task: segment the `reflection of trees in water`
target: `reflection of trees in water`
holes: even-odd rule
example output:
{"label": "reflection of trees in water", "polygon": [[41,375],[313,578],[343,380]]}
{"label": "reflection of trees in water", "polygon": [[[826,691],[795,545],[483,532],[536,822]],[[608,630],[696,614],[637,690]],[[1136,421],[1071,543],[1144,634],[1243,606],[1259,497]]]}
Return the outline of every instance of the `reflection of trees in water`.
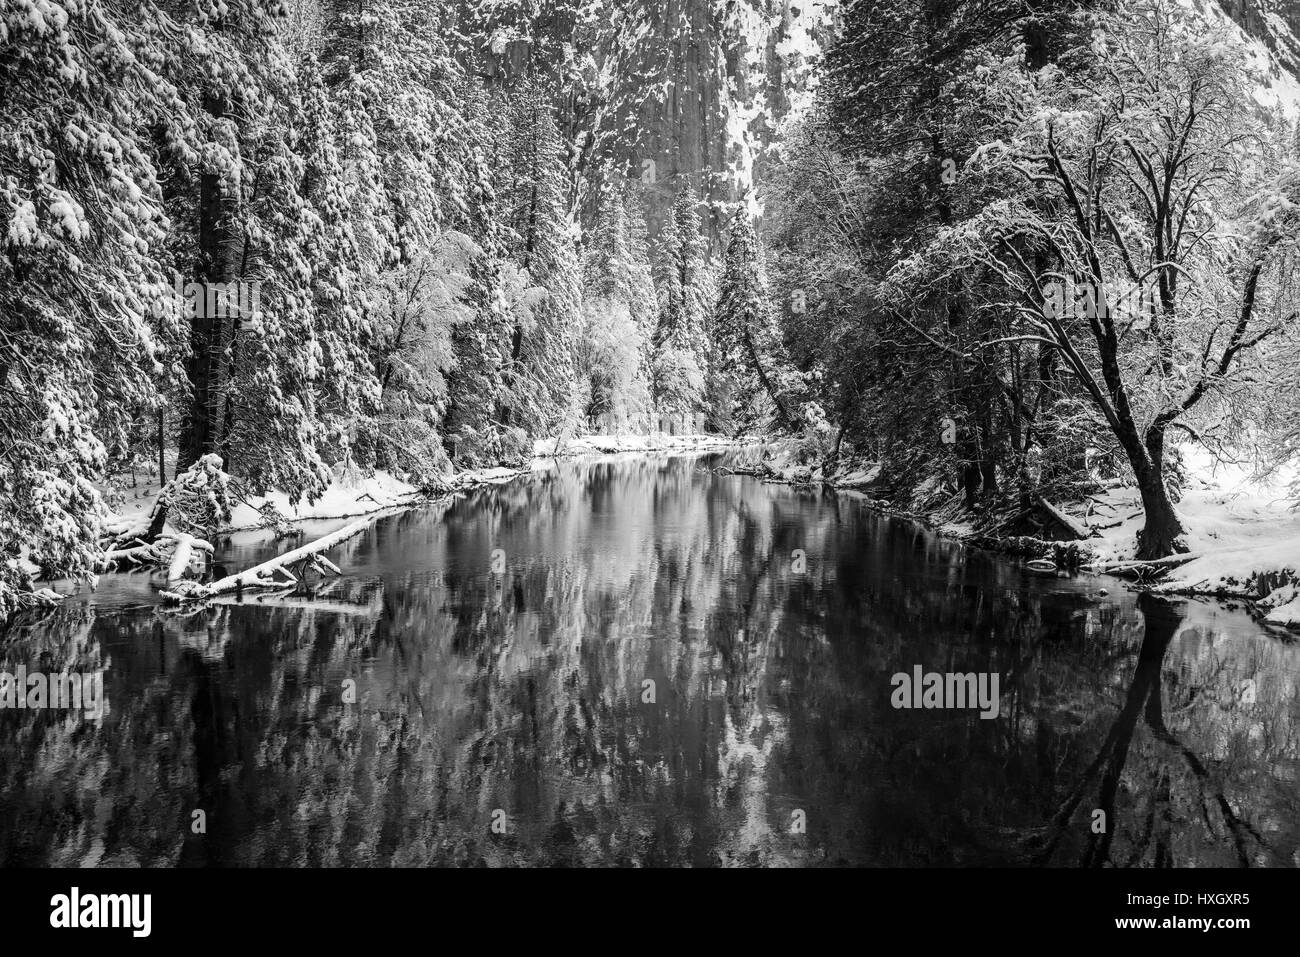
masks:
{"label": "reflection of trees in water", "polygon": [[[1184,616],[1173,603],[1145,594],[1138,601],[1146,629],[1122,703],[1092,761],[1079,776],[1046,827],[1033,838],[1034,859],[1040,863],[1077,861],[1082,866],[1287,865],[1297,863],[1297,801],[1294,783],[1300,756],[1293,717],[1295,697],[1294,655],[1289,662],[1266,643],[1252,642],[1248,653],[1221,653],[1212,632],[1184,633],[1174,655],[1170,653]],[[1105,830],[1090,826],[1095,811],[1104,812]]]}
{"label": "reflection of trees in water", "polygon": [[[35,863],[418,864],[534,862],[639,863],[940,863],[1032,860],[1151,862],[1161,846],[1172,863],[1214,863],[1238,852],[1217,796],[1235,817],[1251,857],[1295,845],[1295,796],[1284,796],[1278,770],[1295,769],[1294,690],[1266,676],[1289,660],[1264,639],[1225,644],[1216,631],[1166,642],[1151,668],[1140,670],[1156,646],[1132,608],[1028,587],[1019,572],[902,524],[884,521],[846,499],[711,475],[682,459],[602,462],[467,496],[438,516],[409,513],[352,542],[343,563],[352,574],[307,596],[215,606],[188,617],[70,615],[32,630],[62,662],[73,648],[110,662],[106,686],[113,710],[100,730],[43,716],[0,720],[0,859]],[[916,664],[938,671],[997,671],[1003,676],[1003,717],[983,722],[971,712],[906,712],[889,707],[889,674]],[[1115,808],[1110,842],[1089,844],[1086,814],[1104,789]],[[1200,786],[1221,830],[1199,836],[1186,806]],[[1125,716],[1139,679],[1149,682],[1122,750],[1112,727]],[[1143,730],[1153,686],[1170,739]],[[1224,689],[1253,678],[1255,703],[1246,709]],[[208,810],[207,839],[189,834],[190,810]],[[807,812],[808,835],[788,833],[794,809]],[[493,548],[508,553],[505,575],[488,573]],[[509,834],[489,832],[495,808],[507,812]],[[342,704],[343,680],[357,680],[357,705]],[[792,550],[807,552],[807,573],[791,571]],[[642,703],[643,680],[655,681],[657,702]],[[1073,811],[1053,819],[1078,790]]]}

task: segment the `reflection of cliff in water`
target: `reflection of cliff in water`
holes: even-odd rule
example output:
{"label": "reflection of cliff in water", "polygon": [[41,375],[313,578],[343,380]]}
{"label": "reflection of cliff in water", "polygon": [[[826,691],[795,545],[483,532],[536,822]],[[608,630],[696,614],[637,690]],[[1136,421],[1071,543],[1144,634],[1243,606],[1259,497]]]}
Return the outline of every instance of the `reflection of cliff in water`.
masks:
{"label": "reflection of cliff in water", "polygon": [[[357,864],[546,863],[744,864],[748,863],[1289,865],[1297,860],[1297,647],[1257,631],[1243,614],[1096,595],[1097,582],[1045,581],[870,512],[853,500],[708,473],[697,460],[613,460],[559,467],[532,480],[477,492],[436,513],[407,513],[348,543],[339,563],[349,574],[306,595],[212,606],[189,616],[66,606],[11,631],[3,666],[103,667],[110,710],[99,727],[60,714],[0,713],[0,861],[7,863]],[[889,675],[917,664],[938,671],[999,671],[1002,715],[981,721],[974,711],[896,711],[889,706]],[[193,809],[206,810],[207,835],[190,834]],[[492,812],[505,810],[509,832],[491,834]],[[807,834],[789,833],[794,810],[806,814]],[[505,573],[490,573],[494,548],[506,552]],[[1106,811],[1106,834],[1090,830],[1095,809]],[[357,704],[343,703],[345,680],[355,679]],[[793,550],[805,550],[807,572],[792,570]]]}

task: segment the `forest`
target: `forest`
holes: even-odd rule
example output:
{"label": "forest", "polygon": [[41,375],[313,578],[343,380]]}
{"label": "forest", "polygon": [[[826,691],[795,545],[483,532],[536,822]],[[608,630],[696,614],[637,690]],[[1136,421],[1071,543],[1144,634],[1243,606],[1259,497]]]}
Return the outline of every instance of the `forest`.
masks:
{"label": "forest", "polygon": [[[1300,433],[1300,249],[1300,6],[1165,0],[810,0],[0,0],[0,618],[41,601],[40,581],[93,578],[127,542],[222,525],[236,503],[273,491],[310,502],[343,476],[387,473],[434,491],[459,471],[528,464],[539,440],[617,433],[705,433],[778,447],[798,479],[869,474],[871,494],[915,514],[949,503],[973,526],[1009,530],[1035,510],[1053,515],[1106,489],[1128,489],[1139,513],[1131,557],[1159,561],[1191,549],[1179,501],[1190,482],[1187,449],[1281,483],[1291,503]],[[155,489],[145,525],[124,530],[114,517],[128,483]]]}

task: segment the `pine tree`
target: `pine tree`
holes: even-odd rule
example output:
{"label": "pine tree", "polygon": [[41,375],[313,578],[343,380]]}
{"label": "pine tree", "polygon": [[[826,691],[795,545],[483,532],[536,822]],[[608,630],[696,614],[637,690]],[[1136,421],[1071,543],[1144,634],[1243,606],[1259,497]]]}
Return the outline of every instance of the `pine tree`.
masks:
{"label": "pine tree", "polygon": [[628,184],[607,168],[598,218],[588,238],[584,259],[585,289],[585,323],[580,351],[583,378],[590,392],[585,401],[586,418],[593,429],[601,416],[625,423],[643,421],[650,410],[647,328],[654,300],[643,244],[627,209]]}
{"label": "pine tree", "polygon": [[665,223],[656,252],[656,272],[660,309],[653,343],[654,353],[652,364],[656,401],[660,411],[674,417],[693,414],[702,408],[707,367],[707,328],[712,310],[713,289],[707,259],[707,244],[702,234],[696,193],[688,184],[681,189]]}
{"label": "pine tree", "polygon": [[513,178],[508,188],[506,213],[513,235],[508,247],[513,259],[547,295],[531,325],[516,324],[512,332],[507,371],[507,398],[499,419],[536,435],[552,435],[575,426],[580,412],[580,397],[575,390],[575,350],[581,322],[581,266],[576,247],[576,228],[567,215],[564,152],[547,97],[541,87],[527,84],[512,97],[512,121],[509,171]]}
{"label": "pine tree", "polygon": [[509,129],[502,121],[503,105],[477,85],[465,85],[460,140],[469,145],[465,166],[467,187],[460,225],[478,245],[481,252],[471,261],[470,282],[465,298],[470,317],[454,326],[451,337],[452,357],[446,372],[449,399],[443,421],[444,442],[455,461],[472,464],[495,464],[501,460],[498,412],[507,405],[505,378],[513,325],[512,296],[505,288],[514,273],[508,262],[506,229],[504,224],[506,184],[498,184],[496,171],[504,167]]}
{"label": "pine tree", "polygon": [[34,566],[47,575],[86,575],[96,566],[104,507],[96,486],[102,479],[109,450],[128,444],[136,414],[152,415],[159,406],[158,380],[168,372],[181,339],[165,251],[171,224],[157,153],[162,148],[193,159],[199,139],[181,91],[152,65],[174,61],[184,31],[155,7],[111,4],[90,6],[9,7],[0,12],[0,320],[0,619],[19,605],[31,602],[27,574]]}
{"label": "pine tree", "polygon": [[780,424],[787,429],[794,429],[796,424],[782,391],[778,371],[781,361],[780,335],[770,301],[761,251],[751,217],[742,207],[733,214],[728,230],[728,239],[714,328],[716,347],[715,375],[728,377],[732,383],[731,397],[736,418],[743,422],[753,419],[743,411],[754,408],[754,400],[764,392],[774,404]]}

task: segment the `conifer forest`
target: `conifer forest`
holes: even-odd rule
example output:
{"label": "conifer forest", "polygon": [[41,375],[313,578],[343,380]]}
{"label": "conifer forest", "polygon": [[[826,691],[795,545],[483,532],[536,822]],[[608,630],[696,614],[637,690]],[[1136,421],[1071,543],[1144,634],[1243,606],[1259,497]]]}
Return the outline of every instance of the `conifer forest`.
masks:
{"label": "conifer forest", "polygon": [[[1300,866],[1300,17],[1300,0],[0,0],[0,867],[463,867],[1290,868]],[[1127,883],[1090,917],[1231,921],[1251,910],[1233,899],[1172,913]],[[147,927],[142,911],[123,923],[74,879],[50,903],[49,927]]]}

